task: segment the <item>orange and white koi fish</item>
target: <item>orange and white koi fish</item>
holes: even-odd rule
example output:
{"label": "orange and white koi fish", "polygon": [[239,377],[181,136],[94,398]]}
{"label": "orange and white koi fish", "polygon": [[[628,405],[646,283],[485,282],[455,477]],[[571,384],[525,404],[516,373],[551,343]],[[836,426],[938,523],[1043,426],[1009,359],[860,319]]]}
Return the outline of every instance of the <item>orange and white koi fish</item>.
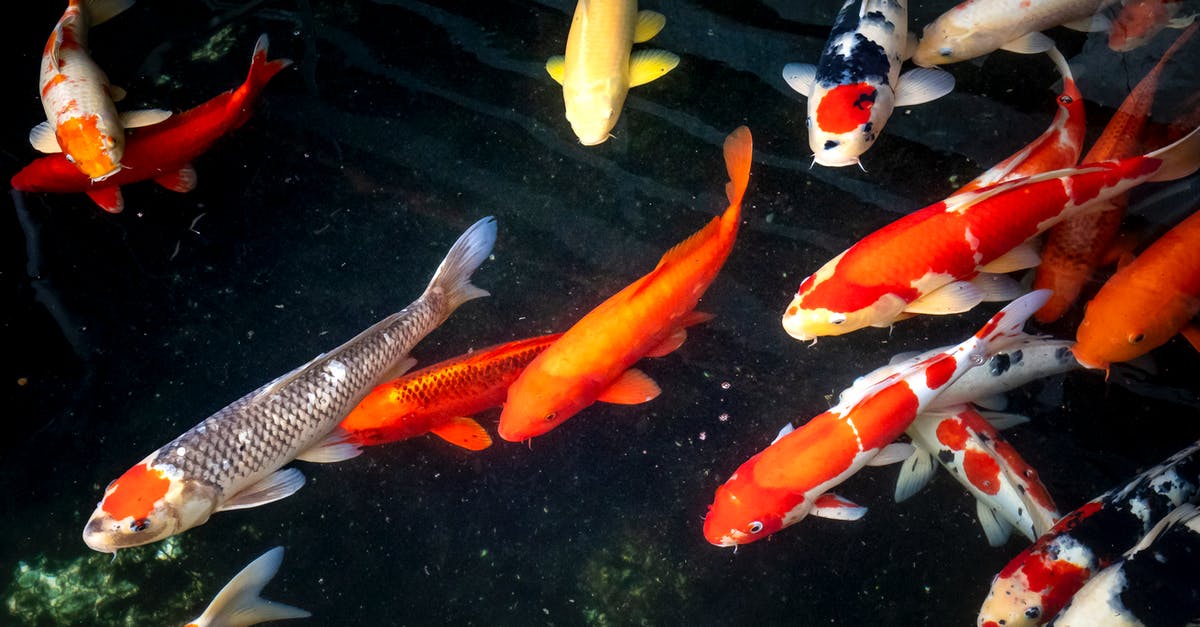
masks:
{"label": "orange and white koi fish", "polygon": [[495,219],[488,217],[474,224],[456,242],[438,268],[424,293],[406,308],[382,320],[345,343],[235,401],[154,452],[109,484],[83,531],[84,542],[95,551],[108,552],[157,541],[202,524],[215,512],[255,507],[288,497],[303,486],[305,479],[299,470],[281,468],[294,459],[316,462],[334,462],[355,457],[360,451],[336,426],[369,390],[396,369],[412,364],[406,357],[412,347],[440,324],[462,303],[488,294],[470,283],[471,274],[491,252],[496,232]]}
{"label": "orange and white koi fish", "polygon": [[550,76],[562,86],[567,118],[581,143],[588,146],[600,144],[607,140],[619,117],[629,89],[652,81],[664,75],[679,64],[679,56],[663,50],[646,50],[632,51],[632,44],[648,41],[660,32],[665,24],[665,16],[651,11],[637,11],[637,0],[578,0],[568,37],[565,55],[549,58],[545,67]]}
{"label": "orange and white koi fish", "polygon": [[1058,110],[1049,128],[1034,141],[957,190],[956,194],[972,191],[1005,181],[1074,166],[1079,162],[1086,129],[1086,118],[1083,98],[1075,82],[1069,65],[1057,48],[1051,47],[1047,52],[1058,68],[1062,76],[1063,84],[1062,91],[1057,98]]}
{"label": "orange and white koi fish", "polygon": [[263,589],[277,573],[283,559],[284,547],[275,547],[254,560],[228,582],[200,616],[188,622],[184,627],[243,627],[271,621],[311,617],[310,612],[294,607],[265,600],[260,596]]}
{"label": "orange and white koi fish", "polygon": [[1000,49],[1020,53],[1043,53],[1053,45],[1050,39],[1039,32],[1060,25],[1083,31],[1102,30],[1106,25],[1105,19],[1094,16],[1102,9],[1117,0],[965,0],[926,26],[913,58],[916,64],[923,66],[952,63],[971,59]]}
{"label": "orange and white koi fish", "polygon": [[664,356],[679,347],[686,338],[686,326],[709,319],[709,315],[692,311],[727,259],[739,229],[741,205],[748,182],[752,149],[751,133],[742,126],[725,138],[724,153],[730,181],[726,186],[729,208],[704,228],[666,253],[655,269],[602,303],[571,327],[561,338],[532,362],[510,387],[497,431],[506,441],[523,441],[548,432],[597,400],[622,404],[635,404],[653,399],[661,392],[656,383],[632,365],[645,356]]}
{"label": "orange and white koi fish", "polygon": [[41,98],[48,121],[35,126],[30,133],[30,141],[35,148],[46,153],[62,153],[82,173],[94,181],[103,180],[121,170],[126,128],[154,124],[170,117],[170,111],[148,110],[117,114],[114,102],[123,92],[111,86],[105,73],[90,57],[87,47],[88,28],[104,22],[132,6],[134,0],[69,0],[68,7],[50,35],[42,55],[40,75]]}
{"label": "orange and white koi fish", "polygon": [[[1107,370],[1112,363],[1132,360],[1165,343],[1185,328],[1200,311],[1200,211],[1197,211],[1165,234],[1135,259],[1120,269],[1105,284],[1086,308],[1084,318],[1077,331],[1077,342],[1073,350],[1077,360],[1086,367]],[[1200,343],[1192,342],[1199,351]],[[1190,334],[1189,339],[1200,336]]]}
{"label": "orange and white koi fish", "polygon": [[1117,16],[1112,22],[1109,34],[1108,44],[1111,49],[1118,52],[1127,52],[1143,45],[1165,28],[1185,28],[1195,21],[1196,15],[1177,17],[1183,6],[1183,0],[1125,0]]}
{"label": "orange and white koi fish", "polygon": [[[1058,319],[1068,311],[1117,238],[1128,201],[1128,194],[1122,193],[1111,198],[1104,210],[1076,216],[1059,223],[1049,230],[1041,252],[1042,260],[1036,271],[1033,286],[1037,289],[1046,288],[1054,291],[1054,296],[1036,316],[1040,322],[1048,323]],[[1154,67],[1127,96],[1100,136],[1084,158],[1088,162],[1130,157],[1141,152],[1156,91],[1164,68],[1172,57],[1196,32],[1198,26],[1193,26],[1179,36]]]}
{"label": "orange and white koi fish", "polygon": [[808,99],[806,122],[810,147],[818,164],[835,167],[859,163],[859,158],[876,140],[896,107],[918,105],[948,94],[954,87],[954,76],[940,70],[925,68],[913,69],[901,76],[900,71],[908,42],[908,18],[906,0],[846,0],[836,18],[831,33],[817,65],[794,63],[784,66],[783,75],[789,86]]}
{"label": "orange and white koi fish", "polygon": [[348,433],[350,441],[365,446],[394,442],[431,433],[452,444],[474,451],[482,450],[492,445],[492,439],[480,424],[469,416],[503,404],[509,387],[531,361],[547,349],[562,334],[551,334],[490,347],[419,370],[377,387],[341,422],[340,427]]}
{"label": "orange and white koi fish", "polygon": [[1187,176],[1200,167],[1200,128],[1176,143],[1143,156],[1088,164],[1001,183],[949,198],[904,217],[867,236],[806,278],[782,318],[784,329],[797,340],[811,340],[821,336],[845,334],[868,326],[885,327],[915,314],[947,314],[965,311],[986,300],[1003,300],[1020,292],[1014,280],[997,274],[1035,266],[1039,259],[1028,240],[1061,220],[1086,212],[1102,210],[1109,199],[1143,182],[1171,180]]}
{"label": "orange and white koi fish", "polygon": [[268,37],[263,34],[256,43],[249,72],[244,83],[235,90],[227,91],[200,105],[162,122],[137,131],[128,137],[122,162],[124,167],[102,181],[91,180],[61,154],[45,156],[30,163],[12,178],[12,187],[19,191],[61,193],[85,193],[101,208],[111,213],[121,212],[125,206],[120,185],[151,179],[168,189],[179,193],[193,190],[197,180],[192,161],[228,132],[243,125],[253,113],[253,104],[267,83],[279,72],[291,64],[289,59],[267,60]]}
{"label": "orange and white koi fish", "polygon": [[773,443],[741,465],[717,491],[704,523],[704,537],[717,546],[733,546],[757,541],[810,515],[853,521],[865,514],[865,509],[829,491],[866,466],[898,462],[910,457],[912,446],[893,443],[934,400],[959,377],[983,362],[992,354],[1028,336],[1021,331],[1026,319],[1043,303],[1048,294],[1041,290],[1021,297],[992,317],[975,335],[955,347],[915,361],[881,369],[865,377],[841,394],[837,405],[793,430],[786,426]]}

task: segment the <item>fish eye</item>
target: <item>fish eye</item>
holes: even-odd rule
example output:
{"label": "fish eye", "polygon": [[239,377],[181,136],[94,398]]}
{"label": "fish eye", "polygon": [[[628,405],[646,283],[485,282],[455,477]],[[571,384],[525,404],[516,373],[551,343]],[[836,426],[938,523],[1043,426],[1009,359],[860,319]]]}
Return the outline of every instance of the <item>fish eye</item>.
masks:
{"label": "fish eye", "polygon": [[762,522],[758,521],[753,521],[748,525],[748,529],[750,533],[755,534],[761,532],[764,526]]}
{"label": "fish eye", "polygon": [[1137,344],[1144,340],[1145,336],[1143,333],[1138,333],[1132,334],[1127,338],[1130,344]]}
{"label": "fish eye", "polygon": [[548,422],[553,420],[556,418],[557,412],[549,412],[544,418],[544,420]]}
{"label": "fish eye", "polygon": [[827,140],[823,147],[825,150],[829,150],[835,148],[839,145],[839,142],[835,140]]}
{"label": "fish eye", "polygon": [[944,47],[939,50],[939,54],[944,57],[948,57],[952,55],[952,49],[948,47]]}
{"label": "fish eye", "polygon": [[1072,97],[1068,95],[1061,95],[1059,101],[1063,104],[1070,104],[1074,101]]}
{"label": "fish eye", "polygon": [[68,161],[69,162],[73,164],[76,162],[74,157],[67,153],[64,153],[64,156]]}
{"label": "fish eye", "polygon": [[147,518],[141,518],[135,520],[130,523],[130,529],[135,532],[140,532],[146,530],[150,525],[150,520]]}
{"label": "fish eye", "polygon": [[847,318],[845,314],[835,314],[829,317],[829,323],[836,325],[840,325],[846,322]]}
{"label": "fish eye", "polygon": [[807,128],[811,128],[812,126],[812,118],[810,117],[806,117],[805,123]]}
{"label": "fish eye", "polygon": [[1040,608],[1035,606],[1027,608],[1024,614],[1028,619],[1035,620],[1039,618],[1041,612]]}

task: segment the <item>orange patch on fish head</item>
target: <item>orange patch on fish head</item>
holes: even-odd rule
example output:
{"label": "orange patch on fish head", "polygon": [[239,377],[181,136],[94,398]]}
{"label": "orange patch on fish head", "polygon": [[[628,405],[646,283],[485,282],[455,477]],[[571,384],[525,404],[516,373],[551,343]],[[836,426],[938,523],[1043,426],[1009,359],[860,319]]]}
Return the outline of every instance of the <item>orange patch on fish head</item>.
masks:
{"label": "orange patch on fish head", "polygon": [[560,378],[538,370],[527,369],[509,388],[507,398],[503,406],[497,432],[505,441],[519,442],[547,433],[593,402],[602,390],[587,390],[588,384],[582,377]]}
{"label": "orange patch on fish head", "polygon": [[830,133],[846,133],[854,130],[870,121],[871,113],[878,93],[876,88],[868,83],[857,83],[845,85],[839,85],[828,91],[816,106],[815,123],[820,129]]}
{"label": "orange patch on fish head", "polygon": [[117,519],[129,517],[144,518],[152,512],[156,503],[166,495],[170,488],[171,481],[159,470],[150,468],[148,463],[142,463],[134,466],[109,486],[99,508]]}
{"label": "orange patch on fish head", "polygon": [[704,520],[703,531],[706,540],[717,546],[728,547],[751,543],[769,536],[783,527],[783,515],[799,503],[804,497],[783,490],[764,488],[752,481],[753,468],[760,456],[756,455],[742,465],[717,491]]}
{"label": "orange patch on fish head", "polygon": [[85,527],[83,535],[84,541],[95,550],[103,552],[114,552],[118,549],[148,543],[170,535],[173,527],[164,512],[167,507],[166,500],[172,489],[172,479],[156,468],[151,468],[147,460],[134,466],[116,480],[109,484],[104,496]]}
{"label": "orange patch on fish head", "polygon": [[121,170],[119,163],[124,147],[123,138],[111,137],[99,129],[100,119],[95,115],[85,115],[69,119],[59,124],[55,130],[58,141],[64,153],[76,166],[82,172],[94,181],[102,180]]}

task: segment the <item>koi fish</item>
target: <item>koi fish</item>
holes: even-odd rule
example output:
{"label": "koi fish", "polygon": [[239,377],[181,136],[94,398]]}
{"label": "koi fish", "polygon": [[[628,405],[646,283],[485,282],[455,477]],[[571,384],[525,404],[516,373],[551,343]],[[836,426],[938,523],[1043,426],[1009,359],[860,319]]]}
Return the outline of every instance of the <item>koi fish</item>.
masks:
{"label": "koi fish", "polygon": [[1138,541],[1161,519],[1176,507],[1196,500],[1200,484],[1200,442],[1196,442],[1171,457],[1163,463],[1140,474],[1124,487],[1113,489],[1090,501],[1061,519],[1045,534],[1006,565],[994,579],[977,621],[980,627],[1029,627],[1046,623],[1058,613],[1089,578],[1118,558],[1125,549]]}
{"label": "koi fish", "polygon": [[815,162],[825,166],[838,167],[859,163],[859,158],[876,140],[896,107],[917,105],[942,97],[954,89],[954,77],[947,72],[926,68],[913,69],[900,76],[900,70],[908,41],[908,20],[906,0],[854,0],[846,0],[836,18],[830,36],[817,65],[794,63],[784,66],[783,75],[788,85],[808,100],[806,124]]}
{"label": "koi fish", "polygon": [[1134,359],[1163,344],[1184,329],[1200,310],[1200,210],[1169,231],[1131,262],[1117,271],[1105,284],[1086,307],[1084,318],[1077,331],[1077,343],[1073,349],[1076,359],[1086,367],[1107,370],[1111,363]]}
{"label": "koi fish", "polygon": [[918,65],[925,67],[968,60],[999,49],[1024,54],[1046,52],[1054,43],[1039,31],[1060,25],[1077,30],[1087,31],[1102,30],[1108,23],[1101,17],[1092,17],[1116,0],[967,0],[944,13],[924,28],[923,34],[912,60]]}
{"label": "koi fish", "polygon": [[[1052,289],[1055,294],[1036,318],[1045,324],[1057,320],[1072,306],[1118,236],[1128,201],[1128,194],[1122,193],[1109,200],[1107,208],[1102,211],[1075,216],[1052,227],[1049,231],[1042,249],[1042,262],[1035,272],[1034,287]],[[1197,30],[1193,27],[1179,36],[1154,67],[1129,94],[1084,159],[1088,162],[1129,157],[1141,151],[1159,80],[1166,64]]]}
{"label": "koi fish", "polygon": [[741,126],[726,138],[723,149],[730,181],[725,188],[730,205],[722,215],[665,254],[654,269],[589,312],[524,370],[509,388],[497,431],[506,441],[522,441],[546,433],[596,401],[633,405],[654,399],[661,392],[656,383],[631,365],[643,357],[666,355],[680,346],[686,338],[686,327],[712,317],[692,310],[715,277],[732,249],[739,228],[742,201],[748,182],[752,149],[751,133]]}
{"label": "koi fish", "polygon": [[255,507],[287,497],[301,488],[305,480],[300,471],[281,467],[295,459],[326,463],[352,458],[361,452],[336,426],[371,388],[395,369],[412,365],[406,358],[411,347],[440,324],[462,303],[488,294],[470,283],[470,275],[490,253],[496,234],[495,218],[488,217],[475,223],[456,242],[438,268],[424,293],[406,308],[383,319],[344,344],[233,402],[142,460],[109,485],[82,532],[85,543],[95,551],[108,552],[154,542],[203,524],[214,512]]}
{"label": "koi fish", "polygon": [[1062,91],[1057,98],[1058,110],[1049,128],[1034,141],[957,190],[955,194],[971,191],[1009,180],[1074,166],[1078,163],[1086,129],[1086,120],[1084,102],[1075,82],[1069,65],[1057,48],[1052,47],[1046,52],[1058,68],[1062,76],[1063,84]]}
{"label": "koi fish", "polygon": [[1075,342],[1050,338],[1034,337],[997,352],[984,364],[970,371],[953,384],[938,397],[933,407],[941,408],[970,403],[992,410],[1004,410],[1007,403],[1003,395],[1032,381],[1067,372],[1081,367],[1070,351]]}
{"label": "koi fish", "polygon": [[1192,625],[1200,615],[1200,568],[1196,568],[1196,555],[1200,553],[1200,510],[1194,504],[1185,504],[1172,511],[1118,561],[1091,578],[1072,598],[1067,606],[1050,624],[1056,627],[1090,627],[1098,625],[1142,626],[1147,625]]}
{"label": "koi fish", "polygon": [[69,0],[67,8],[49,37],[42,56],[40,74],[41,100],[48,120],[32,128],[29,138],[33,147],[44,153],[60,153],[84,175],[94,181],[104,180],[118,172],[122,167],[126,128],[155,124],[171,116],[169,111],[147,110],[118,114],[114,103],[124,92],[110,85],[107,76],[88,54],[87,45],[89,28],[104,22],[132,6],[134,0]]}
{"label": "koi fish", "polygon": [[1002,183],[949,198],[904,217],[865,237],[804,280],[782,319],[785,330],[797,340],[811,340],[821,336],[845,334],[867,326],[885,327],[915,314],[947,314],[965,311],[986,300],[1004,300],[1021,291],[1012,279],[998,274],[1035,266],[1039,258],[1027,240],[1061,220],[1088,211],[1102,210],[1111,198],[1143,182],[1170,180],[1189,175],[1200,166],[1200,128],[1176,143],[1143,156],[1087,164]]}
{"label": "koi fish", "polygon": [[1165,28],[1185,28],[1193,23],[1196,16],[1177,17],[1183,6],[1182,0],[1125,0],[1117,16],[1112,22],[1109,34],[1108,45],[1113,51],[1126,52],[1142,46]]}
{"label": "koi fish", "polygon": [[284,547],[275,547],[254,560],[229,581],[200,616],[188,622],[184,627],[244,627],[270,621],[311,617],[310,612],[294,607],[265,600],[260,596],[263,589],[277,573],[283,559]]}
{"label": "koi fish", "polygon": [[773,443],[741,465],[717,491],[704,523],[704,535],[710,543],[720,546],[733,546],[758,541],[811,515],[842,520],[856,520],[865,514],[866,509],[829,491],[867,465],[880,465],[902,461],[911,455],[912,446],[893,443],[942,392],[970,369],[986,361],[990,355],[1026,337],[1021,330],[1026,319],[1043,303],[1048,294],[1041,290],[1021,297],[992,317],[976,334],[959,345],[902,367],[884,368],[861,379],[841,394],[838,404],[796,429],[785,427]]}
{"label": "koi fish", "polygon": [[659,33],[665,25],[665,16],[651,11],[637,11],[637,0],[579,0],[574,13],[564,56],[550,57],[545,66],[550,76],[562,86],[567,118],[581,143],[588,146],[597,145],[607,140],[619,117],[629,89],[655,80],[676,67],[680,60],[677,55],[663,50],[631,50],[633,44],[646,42]]}
{"label": "koi fish", "polygon": [[469,416],[503,404],[509,386],[532,360],[546,350],[562,334],[551,334],[490,347],[437,364],[376,387],[341,423],[340,427],[350,434],[351,441],[364,446],[393,442],[431,433],[454,445],[475,451],[489,447],[492,441],[486,430]]}
{"label": "koi fish", "polygon": [[42,157],[29,164],[12,178],[12,187],[18,191],[60,193],[85,193],[104,210],[113,213],[120,213],[125,205],[119,186],[150,179],[172,191],[189,192],[196,186],[196,173],[190,161],[204,152],[220,137],[244,124],[250,118],[254,102],[269,80],[292,63],[287,59],[266,60],[268,39],[265,34],[257,40],[249,73],[244,83],[235,90],[226,92],[192,109],[130,134],[127,138],[121,170],[101,181],[92,181],[61,154]]}

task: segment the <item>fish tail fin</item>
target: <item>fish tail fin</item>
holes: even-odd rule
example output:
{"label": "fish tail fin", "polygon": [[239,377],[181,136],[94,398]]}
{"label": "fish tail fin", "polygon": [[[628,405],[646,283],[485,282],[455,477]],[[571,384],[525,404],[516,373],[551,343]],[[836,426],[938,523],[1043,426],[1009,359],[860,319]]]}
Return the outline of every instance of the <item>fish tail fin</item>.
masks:
{"label": "fish tail fin", "polygon": [[470,276],[491,253],[496,237],[496,218],[489,216],[476,222],[459,237],[439,266],[426,290],[426,294],[439,291],[447,296],[451,310],[472,299],[489,295],[488,292],[470,283]]}
{"label": "fish tail fin", "polygon": [[90,26],[94,27],[112,18],[130,8],[135,2],[135,0],[86,0],[84,4]]}
{"label": "fish tail fin", "polygon": [[282,561],[284,547],[275,547],[253,561],[226,584],[201,616],[188,624],[205,625],[228,625],[232,627],[247,626],[262,622],[312,616],[310,612],[294,607],[265,600],[260,595],[263,588],[276,574]]}
{"label": "fish tail fin", "polygon": [[1002,350],[1029,337],[1022,329],[1027,320],[1047,302],[1052,294],[1051,290],[1044,289],[1033,291],[1013,301],[996,314],[973,336],[982,341],[985,347],[985,352],[989,355]]}
{"label": "fish tail fin", "polygon": [[292,60],[285,58],[281,58],[268,61],[267,56],[269,41],[267,34],[263,34],[257,39],[252,58],[252,62],[246,80],[238,90],[244,97],[258,93],[275,75],[292,64]]}
{"label": "fish tail fin", "polygon": [[1190,175],[1200,167],[1200,126],[1181,139],[1165,147],[1147,154],[1146,157],[1159,159],[1163,161],[1158,169],[1146,180],[1155,182],[1175,180]]}
{"label": "fish tail fin", "polygon": [[726,193],[731,205],[741,205],[747,187],[752,159],[752,138],[749,129],[744,125],[734,130],[726,139],[724,143],[724,155],[730,180],[726,185]]}

